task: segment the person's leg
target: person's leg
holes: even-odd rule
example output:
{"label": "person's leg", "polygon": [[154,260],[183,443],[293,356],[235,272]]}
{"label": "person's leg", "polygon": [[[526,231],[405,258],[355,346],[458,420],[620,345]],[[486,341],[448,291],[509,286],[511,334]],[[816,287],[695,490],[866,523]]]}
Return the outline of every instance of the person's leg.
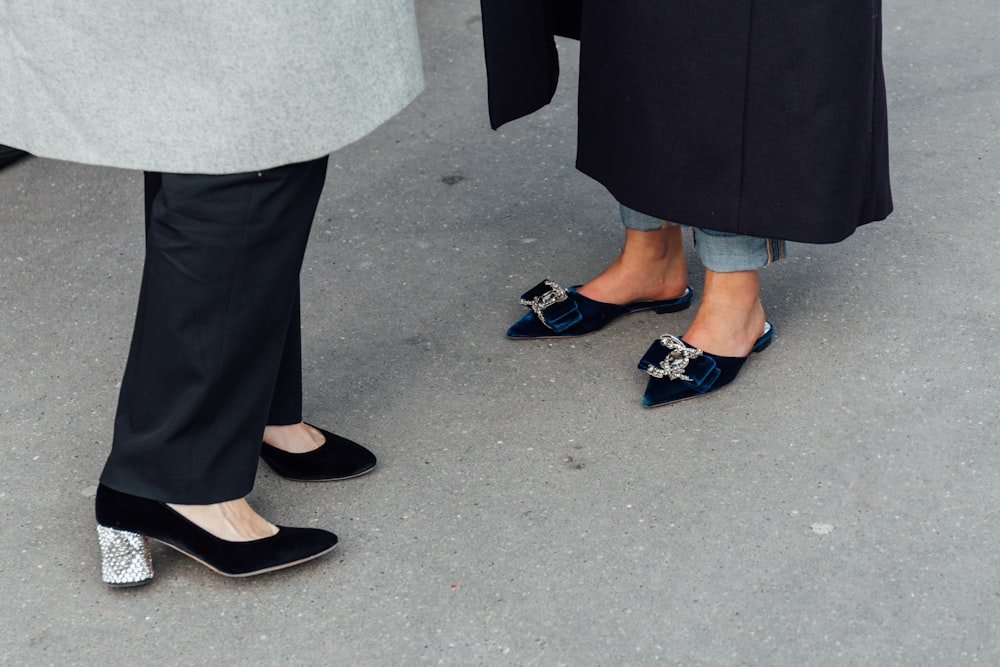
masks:
{"label": "person's leg", "polygon": [[294,425],[303,421],[302,404],[302,369],[300,296],[298,288],[295,293],[293,308],[285,338],[280,364],[266,421],[266,425]]}
{"label": "person's leg", "polygon": [[[329,553],[338,543],[337,535],[321,529],[277,527],[256,513],[242,495],[252,487],[263,430],[296,305],[298,273],[326,169],[326,159],[232,177],[178,178],[173,175],[147,174],[147,257],[134,337],[120,399],[115,442],[96,495],[95,508],[104,582],[114,586],[140,586],[154,577],[148,539],[159,540],[226,576],[249,576],[297,565]],[[205,488],[192,500],[187,500],[198,475]],[[212,503],[212,497],[232,498]]]}
{"label": "person's leg", "polygon": [[695,228],[694,232],[696,250],[706,269],[703,298],[693,321],[681,340],[670,334],[663,334],[651,344],[640,360],[638,367],[649,375],[642,400],[645,407],[658,407],[701,396],[725,386],[734,380],[751,352],[764,350],[772,340],[773,328],[767,323],[761,302],[758,269],[781,257],[783,250],[783,242]]}
{"label": "person's leg", "polygon": [[764,330],[765,317],[760,298],[758,270],[784,256],[784,242],[695,228],[695,250],[706,268],[704,290],[701,302],[692,323],[682,338],[689,344],[712,354],[733,357],[745,357]]}
{"label": "person's leg", "polygon": [[622,221],[625,227],[625,240],[623,249],[617,258],[597,276],[576,290],[588,298],[607,303],[624,304],[635,301],[669,299],[683,294],[687,287],[687,270],[685,260],[681,227],[620,205]]}
{"label": "person's leg", "polygon": [[[247,541],[270,537],[276,533],[277,528],[254,511],[245,499],[240,498],[210,505],[170,505],[181,515],[220,538],[231,541]],[[148,234],[152,222],[153,208],[162,188],[163,174],[155,172],[145,172],[144,177],[144,198],[145,226]]]}
{"label": "person's leg", "polygon": [[113,447],[101,483],[118,491],[148,499],[187,505],[208,505],[241,499],[252,489],[261,441],[297,297],[299,271],[312,220],[325,177],[326,159],[249,174],[206,176],[163,174],[148,223],[147,256],[133,342],[122,386]]}
{"label": "person's leg", "polygon": [[329,481],[353,478],[373,470],[377,462],[375,455],[362,445],[343,437],[319,429],[303,422],[302,407],[302,382],[300,308],[297,289],[284,343],[284,347],[262,438],[264,444],[259,455],[275,472],[286,478],[301,481]]}
{"label": "person's leg", "polygon": [[325,443],[325,437],[318,429],[303,423],[302,405],[300,298],[298,292],[295,297],[295,303],[285,340],[285,345],[262,440],[269,445],[290,453],[303,453],[316,450]]}

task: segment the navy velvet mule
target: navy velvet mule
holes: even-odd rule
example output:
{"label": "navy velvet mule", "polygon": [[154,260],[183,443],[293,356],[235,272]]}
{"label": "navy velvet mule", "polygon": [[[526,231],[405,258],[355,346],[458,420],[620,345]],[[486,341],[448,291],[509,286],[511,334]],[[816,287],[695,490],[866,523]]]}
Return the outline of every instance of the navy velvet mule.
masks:
{"label": "navy velvet mule", "polygon": [[373,470],[377,462],[376,455],[359,444],[318,427],[312,426],[323,434],[326,440],[319,448],[305,453],[289,453],[264,443],[262,445],[260,456],[269,467],[280,476],[290,480],[312,482],[345,480],[363,475]]}
{"label": "navy velvet mule", "polygon": [[681,311],[689,307],[692,299],[692,291],[689,286],[682,295],[672,299],[653,301],[637,301],[624,305],[610,304],[590,299],[576,292],[575,287],[564,288],[552,281],[546,279],[521,296],[520,303],[529,308],[529,312],[512,325],[505,334],[511,339],[533,339],[577,337],[596,332],[621,315],[643,311],[652,310],[659,314]]}
{"label": "navy velvet mule", "polygon": [[[748,357],[729,357],[710,354],[686,344],[682,339],[669,335],[663,335],[651,345],[638,364],[638,368],[650,375],[643,398],[643,406],[656,407],[700,396],[718,389],[733,381]],[[761,352],[772,342],[774,329],[770,322],[766,322],[764,331],[754,344],[750,352]]]}

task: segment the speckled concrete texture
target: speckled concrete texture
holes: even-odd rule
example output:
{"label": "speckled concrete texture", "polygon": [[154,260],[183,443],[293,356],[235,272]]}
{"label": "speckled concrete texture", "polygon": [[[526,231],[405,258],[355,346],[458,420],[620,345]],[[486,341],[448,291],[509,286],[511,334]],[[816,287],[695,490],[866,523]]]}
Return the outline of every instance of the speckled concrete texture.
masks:
{"label": "speckled concrete texture", "polygon": [[109,444],[117,388],[126,353],[142,261],[141,178],[137,173],[30,158],[0,172],[0,452],[0,663],[14,665],[160,664],[529,665],[963,665],[1000,663],[999,380],[1000,82],[994,0],[970,0],[943,8],[926,0],[898,0],[884,6],[896,214],[835,246],[791,245],[791,257],[763,275],[765,307],[778,332],[773,346],[750,360],[736,382],[713,396],[651,411],[640,407],[643,378],[634,365],[653,337],[683,330],[693,313],[633,315],[578,341],[511,342],[502,333],[522,311],[517,296],[547,275],[567,285],[585,280],[615,255],[622,237],[615,204],[601,188],[573,169],[575,44],[561,41],[565,78],[553,106],[494,133],[487,125],[478,3],[473,0],[419,0],[428,89],[413,105],[374,134],[334,154],[303,272],[306,413],[309,419],[372,446],[382,460],[375,474],[345,483],[299,484],[278,479],[263,465],[250,501],[267,517],[283,523],[331,528],[343,539],[335,555],[299,568],[246,580],[226,580],[165,547],[154,548],[155,581],[143,588],[113,591],[101,583],[92,496]]}

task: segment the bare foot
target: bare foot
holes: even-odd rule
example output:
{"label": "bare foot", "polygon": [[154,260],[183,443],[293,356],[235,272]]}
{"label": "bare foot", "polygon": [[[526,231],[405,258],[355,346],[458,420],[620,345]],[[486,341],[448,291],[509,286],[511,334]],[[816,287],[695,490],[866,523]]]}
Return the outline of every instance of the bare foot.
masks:
{"label": "bare foot", "polygon": [[722,356],[743,357],[749,354],[755,341],[763,334],[765,323],[765,314],[759,298],[759,279],[756,271],[745,271],[729,273],[717,273],[706,269],[704,292],[701,303],[691,325],[683,337],[684,341],[709,353]]}
{"label": "bare foot", "polygon": [[625,229],[625,242],[622,252],[602,273],[576,290],[584,296],[602,302],[622,305],[641,300],[661,300],[682,296],[687,286],[687,272],[684,253],[681,227],[676,226],[651,231]]}
{"label": "bare foot", "polygon": [[167,504],[173,509],[190,521],[218,538],[229,541],[240,542],[250,541],[270,537],[278,532],[278,528],[266,520],[254,511],[245,499],[238,499],[209,505],[195,505]]}
{"label": "bare foot", "polygon": [[265,427],[263,438],[264,442],[278,449],[291,453],[305,453],[317,449],[325,443],[325,437],[319,430],[302,422],[296,424],[276,426],[269,425]]}

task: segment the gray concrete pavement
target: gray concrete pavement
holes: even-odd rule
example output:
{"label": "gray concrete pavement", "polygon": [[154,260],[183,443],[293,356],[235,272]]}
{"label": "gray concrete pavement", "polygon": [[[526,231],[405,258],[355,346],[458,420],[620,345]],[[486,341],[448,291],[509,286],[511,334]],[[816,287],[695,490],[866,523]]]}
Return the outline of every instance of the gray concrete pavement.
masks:
{"label": "gray concrete pavement", "polygon": [[995,0],[970,0],[942,9],[927,0],[896,0],[884,8],[896,214],[836,246],[792,246],[792,257],[764,274],[765,306],[779,333],[773,346],[751,360],[736,383],[712,397],[651,411],[641,409],[642,378],[633,365],[652,339],[665,331],[682,332],[692,314],[631,316],[597,335],[571,343],[512,343],[501,334],[521,310],[516,297],[542,277],[581,282],[615,255],[621,236],[614,204],[602,188],[573,170],[575,45],[563,42],[565,83],[551,108],[494,134],[487,127],[478,4],[472,0],[419,0],[429,88],[415,104],[370,137],[335,154],[303,273],[306,407],[308,418],[371,445],[383,462],[373,475],[346,483],[305,485],[282,481],[262,466],[251,502],[278,522],[333,528],[343,540],[335,557],[251,580],[227,580],[165,548],[155,550],[156,580],[142,589],[112,590],[101,584],[92,510],[92,493],[107,450],[141,267],[141,180],[137,173],[32,159],[0,172],[0,452],[0,656],[7,665],[163,664],[530,665],[1000,665],[998,380],[1000,77]]}

